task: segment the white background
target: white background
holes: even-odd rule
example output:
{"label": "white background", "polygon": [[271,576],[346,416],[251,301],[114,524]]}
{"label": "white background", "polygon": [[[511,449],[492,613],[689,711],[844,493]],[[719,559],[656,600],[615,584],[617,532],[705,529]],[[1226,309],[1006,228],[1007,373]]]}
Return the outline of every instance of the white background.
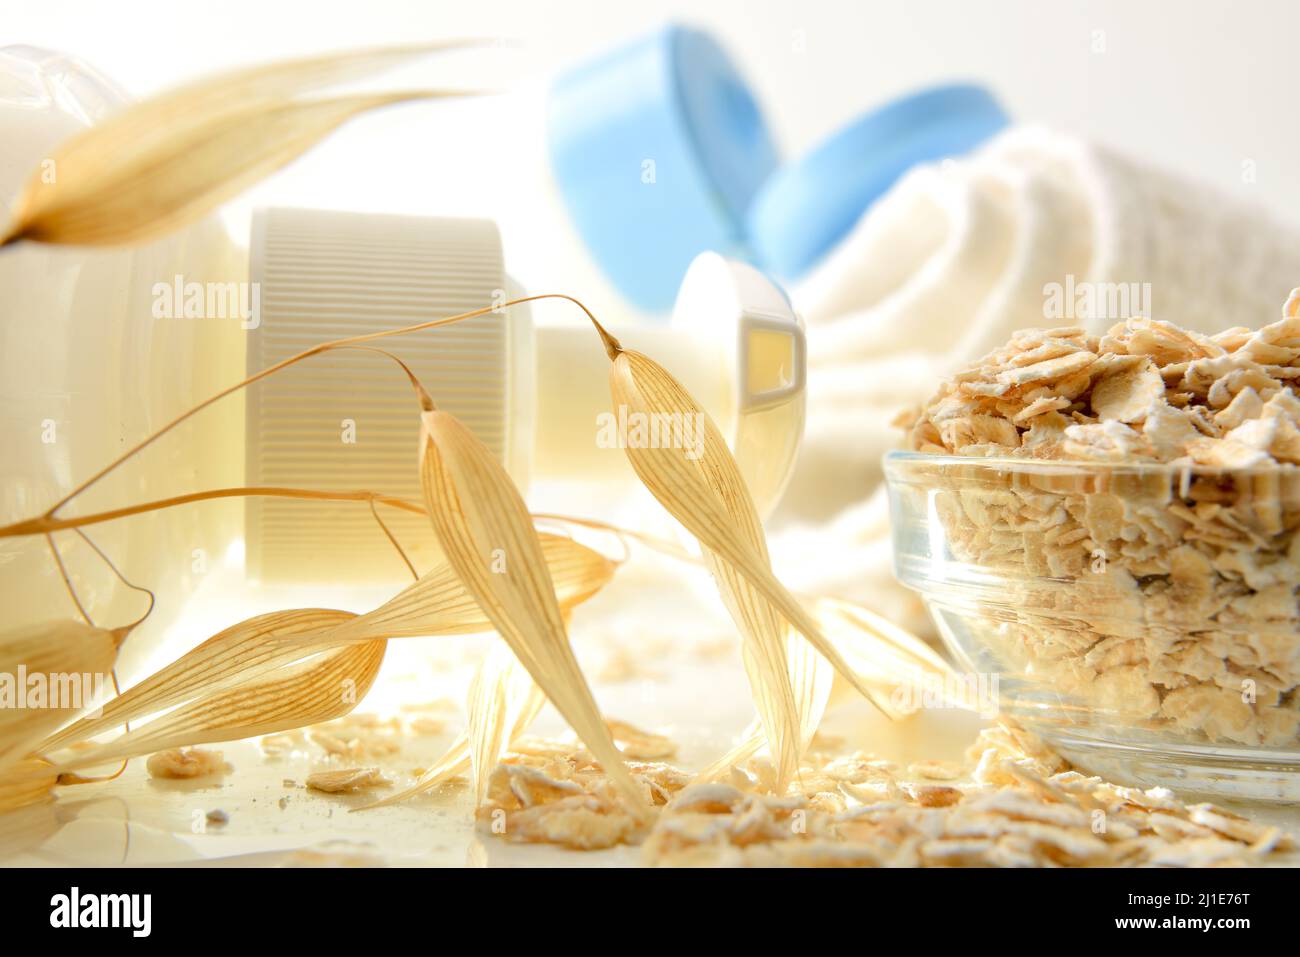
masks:
{"label": "white background", "polygon": [[[677,17],[715,31],[756,88],[776,138],[787,154],[800,152],[866,107],[919,85],[954,78],[977,78],[996,90],[1015,117],[1080,132],[1265,203],[1283,218],[1300,224],[1300,4],[1290,0],[1055,2],[1024,0],[915,0],[905,3],[792,0],[677,2],[460,0],[456,2],[228,0],[218,2],[46,0],[4,1],[0,42],[42,45],[82,55],[137,96],[225,66],[334,48],[452,36],[507,37],[518,45],[426,62],[385,80],[390,84],[510,85],[524,95],[461,106],[415,106],[357,122],[248,200],[346,208],[492,216],[503,222],[511,271],[530,288],[580,290],[594,305],[610,307],[612,296],[586,262],[549,194],[538,97],[528,98],[547,72]],[[1253,160],[1256,182],[1243,182],[1243,162]]]}

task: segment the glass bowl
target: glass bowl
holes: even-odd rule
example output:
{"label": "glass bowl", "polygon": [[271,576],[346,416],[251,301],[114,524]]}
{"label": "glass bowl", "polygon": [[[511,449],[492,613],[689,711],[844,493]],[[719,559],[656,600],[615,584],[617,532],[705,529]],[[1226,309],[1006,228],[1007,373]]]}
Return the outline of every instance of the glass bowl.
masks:
{"label": "glass bowl", "polygon": [[1253,470],[970,457],[894,452],[885,457],[897,578],[920,594],[951,651],[980,688],[995,687],[998,710],[1044,738],[1079,767],[1121,783],[1249,800],[1291,802],[1300,800],[1300,539],[1300,468],[1281,466]]}

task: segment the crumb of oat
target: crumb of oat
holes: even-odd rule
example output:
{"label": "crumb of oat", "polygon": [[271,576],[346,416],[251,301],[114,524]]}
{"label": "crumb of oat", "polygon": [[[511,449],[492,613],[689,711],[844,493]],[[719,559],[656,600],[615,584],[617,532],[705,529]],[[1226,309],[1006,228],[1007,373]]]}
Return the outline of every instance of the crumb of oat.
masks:
{"label": "crumb of oat", "polygon": [[289,754],[297,747],[301,746],[304,740],[302,732],[294,731],[294,732],[274,734],[265,736],[260,739],[259,745],[264,754],[271,757],[279,757]]}
{"label": "crumb of oat", "polygon": [[953,761],[925,760],[910,764],[907,770],[910,775],[931,780],[944,781],[950,781],[960,779],[966,773],[966,769],[960,764]]}
{"label": "crumb of oat", "polygon": [[694,647],[694,653],[696,657],[706,660],[713,660],[726,658],[735,653],[737,647],[735,639],[728,637],[699,642]]}
{"label": "crumb of oat", "polygon": [[329,732],[314,729],[308,736],[310,741],[324,750],[329,754],[341,756],[349,754],[349,745],[347,740]]}
{"label": "crumb of oat", "polygon": [[220,809],[215,809],[208,812],[205,817],[207,823],[217,826],[223,826],[229,822],[229,817],[228,813]]}
{"label": "crumb of oat", "polygon": [[844,739],[840,736],[828,734],[819,729],[814,735],[809,746],[812,751],[832,751],[841,748],[844,743]]}
{"label": "crumb of oat", "polygon": [[639,680],[659,680],[663,677],[662,673],[648,666],[645,662],[644,656],[632,653],[626,648],[620,646],[611,649],[596,674],[597,680],[606,683],[621,683]]}
{"label": "crumb of oat", "polygon": [[346,842],[328,842],[322,845],[297,849],[286,856],[280,865],[287,868],[330,868],[377,867],[385,865],[385,861],[367,846],[350,844]]}
{"label": "crumb of oat", "polygon": [[386,757],[397,753],[401,750],[397,738],[401,727],[400,723],[379,723],[375,721],[363,721],[352,723],[340,721],[310,729],[307,738],[332,756],[356,760],[362,760]]}
{"label": "crumb of oat", "polygon": [[446,730],[447,721],[426,716],[418,716],[407,721],[407,729],[411,734],[423,736],[433,736],[441,734]]}
{"label": "crumb of oat", "polygon": [[147,759],[146,768],[151,777],[158,779],[190,779],[227,774],[231,770],[230,766],[224,759],[222,752],[196,748],[188,749],[172,749],[156,752]]}
{"label": "crumb of oat", "polygon": [[306,784],[307,788],[328,793],[346,793],[376,787],[388,787],[391,783],[377,767],[344,769],[316,772],[308,776]]}
{"label": "crumb of oat", "polygon": [[670,739],[662,735],[642,730],[627,722],[607,717],[605,723],[619,748],[628,758],[639,760],[657,760],[674,756],[677,750],[676,744]]}

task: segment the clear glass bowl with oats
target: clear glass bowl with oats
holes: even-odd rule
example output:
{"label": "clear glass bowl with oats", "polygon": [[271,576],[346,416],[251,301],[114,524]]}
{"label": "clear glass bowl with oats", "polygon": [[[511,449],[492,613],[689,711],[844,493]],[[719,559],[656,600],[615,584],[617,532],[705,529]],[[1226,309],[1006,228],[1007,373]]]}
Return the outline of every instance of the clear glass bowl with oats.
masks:
{"label": "clear glass bowl with oats", "polygon": [[959,664],[977,675],[997,675],[999,709],[1044,737],[1077,765],[1123,782],[1267,801],[1300,801],[1300,394],[1300,295],[1293,293],[1281,320],[1256,331],[1239,328],[1208,337],[1159,321],[1131,318],[1098,337],[1077,329],[1029,330],[945,383],[909,424],[909,449],[886,457],[897,577],[921,595]]}

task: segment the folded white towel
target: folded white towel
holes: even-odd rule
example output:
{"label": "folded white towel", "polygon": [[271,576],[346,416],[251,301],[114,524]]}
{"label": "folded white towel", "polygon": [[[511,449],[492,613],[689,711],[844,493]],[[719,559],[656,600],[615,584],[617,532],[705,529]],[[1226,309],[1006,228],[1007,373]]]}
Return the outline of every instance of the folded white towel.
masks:
{"label": "folded white towel", "polygon": [[1149,315],[1205,332],[1269,321],[1300,278],[1300,235],[1249,204],[1074,137],[1036,128],[1017,128],[1004,133],[971,157],[914,169],[872,207],[819,268],[791,293],[809,328],[809,421],[799,463],[777,522],[806,524],[809,534],[792,533],[783,552],[791,575],[803,585],[892,606],[901,604],[888,563],[887,517],[880,491],[880,458],[902,438],[890,420],[927,399],[944,376],[1004,343],[1017,328],[1080,325],[1099,332],[1133,314]]}

